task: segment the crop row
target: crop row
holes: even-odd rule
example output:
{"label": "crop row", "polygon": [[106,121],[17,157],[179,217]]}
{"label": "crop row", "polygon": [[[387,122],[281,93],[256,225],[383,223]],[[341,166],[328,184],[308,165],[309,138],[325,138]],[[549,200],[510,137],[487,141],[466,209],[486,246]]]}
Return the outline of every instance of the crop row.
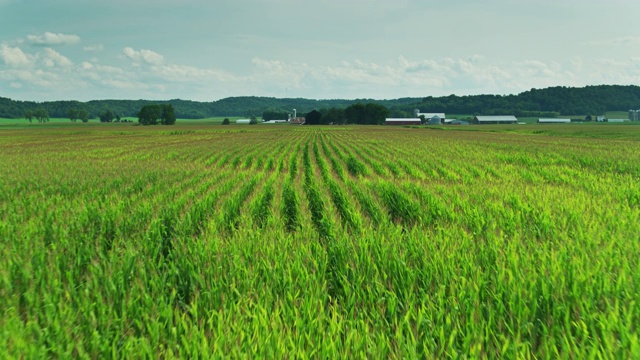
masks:
{"label": "crop row", "polygon": [[170,131],[130,126],[124,132],[98,126],[90,129],[6,130],[0,140],[0,312],[0,357],[272,357],[576,357],[633,358],[640,355],[637,325],[640,321],[640,181],[640,146],[634,142],[610,140],[378,127],[249,127],[209,128],[190,125]]}

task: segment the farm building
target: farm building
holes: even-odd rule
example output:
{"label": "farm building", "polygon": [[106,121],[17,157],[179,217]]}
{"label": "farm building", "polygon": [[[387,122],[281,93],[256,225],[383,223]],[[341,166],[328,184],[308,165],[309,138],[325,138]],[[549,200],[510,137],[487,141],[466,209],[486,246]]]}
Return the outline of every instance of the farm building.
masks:
{"label": "farm building", "polygon": [[238,119],[234,122],[237,124],[250,124],[251,120],[249,119]]}
{"label": "farm building", "polygon": [[271,120],[267,121],[264,121],[261,123],[266,124],[273,124],[286,123],[289,121],[287,120]]}
{"label": "farm building", "polygon": [[420,118],[386,118],[385,123],[385,125],[421,125],[422,122]]}
{"label": "farm building", "polygon": [[450,125],[469,125],[469,122],[461,120],[453,119],[445,121],[445,124]]}
{"label": "farm building", "polygon": [[437,116],[441,118],[441,119],[445,119],[446,118],[445,113],[422,113],[418,110],[420,109],[415,109],[415,111],[414,112],[416,117],[424,117],[425,119],[429,119],[435,116]]}
{"label": "farm building", "polygon": [[427,120],[427,124],[432,125],[438,125],[442,124],[443,118],[437,115],[434,115],[434,116],[430,118],[426,118]]}
{"label": "farm building", "polygon": [[612,123],[620,123],[625,122],[625,119],[607,119],[607,122]]}
{"label": "farm building", "polygon": [[305,117],[292,117],[289,122],[291,124],[297,125],[301,125],[305,124]]}
{"label": "farm building", "polygon": [[511,114],[507,116],[475,116],[473,120],[474,124],[517,124],[517,118]]}
{"label": "farm building", "polygon": [[640,121],[640,110],[629,110],[629,115],[628,117],[630,121]]}
{"label": "farm building", "polygon": [[541,123],[571,123],[571,119],[557,118],[541,118],[536,122]]}

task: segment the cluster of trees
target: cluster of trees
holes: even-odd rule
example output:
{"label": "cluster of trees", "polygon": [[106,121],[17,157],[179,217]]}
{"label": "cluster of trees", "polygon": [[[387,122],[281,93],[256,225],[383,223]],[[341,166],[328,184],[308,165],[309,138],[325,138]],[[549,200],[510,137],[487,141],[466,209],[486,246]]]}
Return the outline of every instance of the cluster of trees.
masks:
{"label": "cluster of trees", "polygon": [[143,125],[154,125],[158,124],[167,125],[174,125],[176,121],[176,117],[174,107],[170,104],[155,104],[151,105],[146,105],[141,108],[137,115],[139,123]]}
{"label": "cluster of trees", "polygon": [[305,116],[305,125],[338,124],[362,124],[377,125],[384,124],[385,120],[389,115],[389,109],[382,105],[374,103],[356,103],[343,109],[335,108],[325,109],[318,111],[312,111]]}
{"label": "cluster of trees", "polygon": [[90,116],[88,111],[79,109],[69,109],[67,115],[72,122],[77,122],[75,121],[80,120],[84,123],[88,122]]}
{"label": "cluster of trees", "polygon": [[120,123],[121,117],[110,110],[105,110],[99,114],[99,118],[100,122],[112,122],[115,120]]}
{"label": "cluster of trees", "polygon": [[24,112],[24,116],[30,123],[32,122],[34,118],[40,123],[50,122],[49,121],[50,117],[47,110],[43,108],[38,108],[34,110],[27,110]]}

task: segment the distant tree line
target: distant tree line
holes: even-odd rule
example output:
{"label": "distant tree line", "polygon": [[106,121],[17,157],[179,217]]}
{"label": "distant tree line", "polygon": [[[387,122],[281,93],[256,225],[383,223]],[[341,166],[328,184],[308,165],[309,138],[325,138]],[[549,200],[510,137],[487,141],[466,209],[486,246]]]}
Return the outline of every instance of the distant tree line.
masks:
{"label": "distant tree line", "polygon": [[[509,114],[528,117],[551,117],[559,115],[574,115],[601,114],[607,111],[623,111],[640,108],[640,87],[633,85],[628,86],[614,85],[599,85],[579,88],[563,87],[553,87],[542,89],[532,89],[516,95],[479,95],[461,96],[453,95],[437,97],[429,96],[421,98],[402,98],[390,100],[356,99],[351,100],[343,99],[317,100],[297,98],[247,97],[232,97],[210,102],[199,102],[176,99],[162,102],[173,106],[177,118],[193,119],[217,116],[272,117],[276,119],[284,119],[295,107],[299,114],[305,114],[314,109],[345,109],[352,105],[373,103],[386,107],[391,117],[411,117],[415,108],[425,112],[443,112],[453,114]],[[142,107],[159,103],[151,100],[97,100],[85,102],[73,101],[34,102],[30,101],[18,101],[0,97],[0,118],[24,118],[27,111],[44,110],[53,118],[66,118],[71,110],[86,111],[90,118],[97,118],[108,110],[122,117],[135,117]]]}

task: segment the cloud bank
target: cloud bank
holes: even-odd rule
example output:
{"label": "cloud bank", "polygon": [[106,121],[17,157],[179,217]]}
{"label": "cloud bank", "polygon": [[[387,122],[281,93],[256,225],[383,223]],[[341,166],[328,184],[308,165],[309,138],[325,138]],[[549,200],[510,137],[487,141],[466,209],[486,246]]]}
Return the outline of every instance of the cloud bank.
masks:
{"label": "cloud bank", "polygon": [[[96,58],[77,61],[48,46],[34,52],[4,43],[0,47],[0,79],[14,92],[46,94],[47,100],[66,99],[91,100],[109,94],[120,94],[116,98],[178,98],[207,101],[229,96],[249,95],[287,97],[332,98],[380,98],[419,97],[433,95],[494,93],[498,94],[522,92],[533,87],[539,88],[558,85],[579,86],[595,83],[640,84],[640,58],[627,59],[574,57],[563,62],[534,59],[517,61],[510,61],[479,55],[462,58],[416,58],[401,56],[384,63],[353,59],[334,64],[312,64],[272,58],[254,57],[248,70],[243,72],[231,72],[215,67],[200,67],[168,61],[161,53],[146,49],[123,48],[118,64],[103,64]],[[84,98],[76,96],[78,89],[83,89]]]}
{"label": "cloud bank", "polygon": [[49,46],[64,45],[75,44],[80,42],[80,36],[76,35],[57,33],[46,32],[41,35],[28,35],[27,38],[32,44],[40,46]]}

